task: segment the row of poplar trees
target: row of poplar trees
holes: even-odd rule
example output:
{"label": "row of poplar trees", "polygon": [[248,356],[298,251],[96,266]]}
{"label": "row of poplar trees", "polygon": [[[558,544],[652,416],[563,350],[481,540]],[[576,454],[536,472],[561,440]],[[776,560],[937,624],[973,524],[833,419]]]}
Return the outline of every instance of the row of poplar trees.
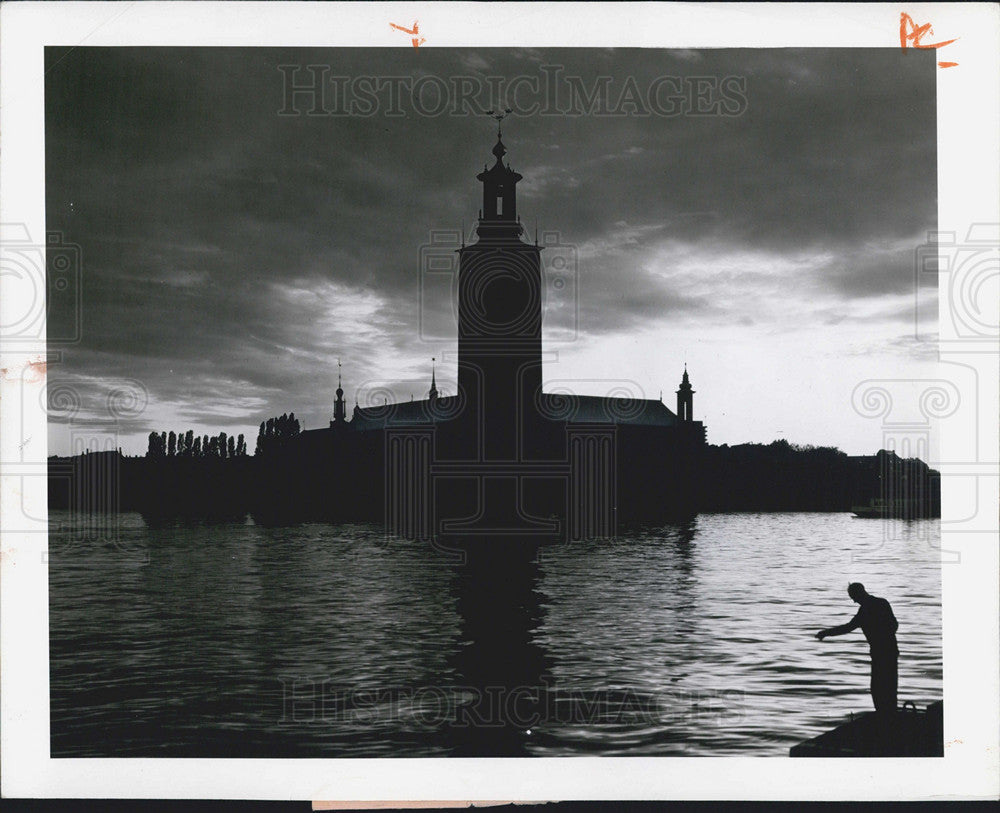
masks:
{"label": "row of poplar trees", "polygon": [[150,432],[146,457],[155,458],[173,457],[218,458],[234,458],[247,456],[247,446],[243,434],[234,437],[223,432],[216,436],[195,436],[193,430],[189,430],[185,433],[165,432]]}
{"label": "row of poplar trees", "polygon": [[[243,434],[228,437],[225,431],[216,436],[196,436],[191,429],[185,433],[165,432],[149,434],[146,456],[151,458],[196,457],[230,458],[247,457],[247,447]],[[301,433],[301,424],[292,412],[261,422],[255,448],[255,456],[285,444],[287,440]]]}
{"label": "row of poplar trees", "polygon": [[292,412],[261,422],[256,444],[255,455],[268,452],[282,445],[289,439],[301,433],[300,422]]}

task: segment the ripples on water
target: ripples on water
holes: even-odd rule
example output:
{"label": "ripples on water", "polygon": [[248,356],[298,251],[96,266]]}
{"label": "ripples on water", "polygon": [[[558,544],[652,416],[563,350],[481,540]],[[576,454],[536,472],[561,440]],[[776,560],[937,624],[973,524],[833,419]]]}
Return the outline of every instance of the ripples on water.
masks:
{"label": "ripples on water", "polygon": [[[53,511],[49,550],[52,756],[190,756],[279,757],[495,755],[786,755],[790,745],[828,729],[852,711],[869,711],[867,646],[860,631],[819,643],[814,631],[850,619],[856,607],[845,594],[848,581],[863,581],[872,593],[889,599],[899,620],[900,700],[923,705],[941,697],[939,521],[857,520],[846,514],[702,514],[691,526],[635,529],[615,540],[574,543],[543,549],[538,562],[470,569],[424,544],[385,539],[374,526],[196,524],[150,527],[135,513],[122,516],[117,545],[76,541],[80,534],[58,529],[69,517]],[[480,697],[475,713],[459,708]]]}

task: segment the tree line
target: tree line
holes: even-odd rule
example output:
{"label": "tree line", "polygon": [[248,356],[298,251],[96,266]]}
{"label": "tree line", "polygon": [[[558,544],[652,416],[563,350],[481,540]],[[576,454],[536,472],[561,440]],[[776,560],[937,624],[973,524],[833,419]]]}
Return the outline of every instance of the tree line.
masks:
{"label": "tree line", "polygon": [[[146,458],[215,458],[228,459],[248,456],[248,448],[243,433],[236,436],[221,432],[217,435],[196,435],[192,429],[185,432],[149,432]],[[254,455],[259,455],[284,445],[289,439],[301,434],[301,424],[292,412],[260,422]]]}
{"label": "tree line", "polygon": [[150,458],[234,458],[247,456],[247,445],[243,434],[235,436],[222,432],[215,436],[203,435],[196,436],[192,429],[184,433],[166,432],[150,432],[146,456]]}
{"label": "tree line", "polygon": [[261,422],[256,442],[255,455],[264,454],[283,445],[290,439],[301,433],[301,425],[293,412]]}

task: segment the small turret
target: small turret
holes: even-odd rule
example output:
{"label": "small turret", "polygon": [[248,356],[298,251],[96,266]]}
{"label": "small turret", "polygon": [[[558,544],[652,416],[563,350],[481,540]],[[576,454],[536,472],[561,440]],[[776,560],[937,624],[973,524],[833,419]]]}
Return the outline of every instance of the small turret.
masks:
{"label": "small turret", "polygon": [[342,388],[341,363],[338,358],[338,386],[336,390],[336,396],[333,421],[331,421],[331,426],[345,423],[346,419],[346,409],[343,397],[344,393]]}
{"label": "small turret", "polygon": [[438,391],[436,387],[435,372],[435,366],[436,358],[432,356],[432,379],[430,389],[428,394],[430,403],[433,405],[436,401],[438,397]]}
{"label": "small turret", "polygon": [[677,415],[679,419],[684,422],[688,422],[693,421],[693,397],[694,391],[690,383],[687,369],[685,364],[682,380],[679,388],[677,391]]}
{"label": "small turret", "polygon": [[523,177],[502,160],[508,151],[502,141],[502,132],[498,123],[511,111],[509,109],[500,113],[488,112],[498,122],[497,141],[491,151],[495,158],[494,166],[488,168],[484,165],[484,171],[476,177],[483,185],[483,201],[477,233],[481,238],[492,237],[519,237],[523,231],[516,209],[516,185]]}

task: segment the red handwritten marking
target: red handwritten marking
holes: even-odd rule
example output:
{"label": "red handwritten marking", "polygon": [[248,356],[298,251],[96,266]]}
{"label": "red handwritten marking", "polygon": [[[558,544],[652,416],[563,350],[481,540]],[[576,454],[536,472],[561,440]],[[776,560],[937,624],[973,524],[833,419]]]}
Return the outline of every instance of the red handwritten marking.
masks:
{"label": "red handwritten marking", "polygon": [[[910,15],[904,12],[900,16],[899,36],[901,48],[913,47],[919,49],[935,49],[943,47],[955,42],[957,38],[933,43],[926,43],[922,42],[923,37],[929,34],[933,34],[933,27],[929,22],[918,26]],[[940,68],[957,66],[958,62],[938,62]]]}
{"label": "red handwritten marking", "polygon": [[0,368],[0,375],[5,380],[16,380],[16,375],[20,372],[22,383],[38,383],[44,379],[47,371],[47,362],[39,359],[25,363],[23,367],[12,370],[8,368]]}
{"label": "red handwritten marking", "polygon": [[415,20],[413,24],[412,30],[396,24],[394,23],[390,23],[391,27],[403,32],[412,36],[412,40],[413,47],[417,48],[417,47],[427,41],[423,38],[417,39],[419,34],[418,25],[418,21]]}
{"label": "red handwritten marking", "polygon": [[25,379],[27,383],[37,383],[45,378],[47,371],[47,362],[39,360],[30,362],[26,366],[26,374],[30,369],[31,377]]}

